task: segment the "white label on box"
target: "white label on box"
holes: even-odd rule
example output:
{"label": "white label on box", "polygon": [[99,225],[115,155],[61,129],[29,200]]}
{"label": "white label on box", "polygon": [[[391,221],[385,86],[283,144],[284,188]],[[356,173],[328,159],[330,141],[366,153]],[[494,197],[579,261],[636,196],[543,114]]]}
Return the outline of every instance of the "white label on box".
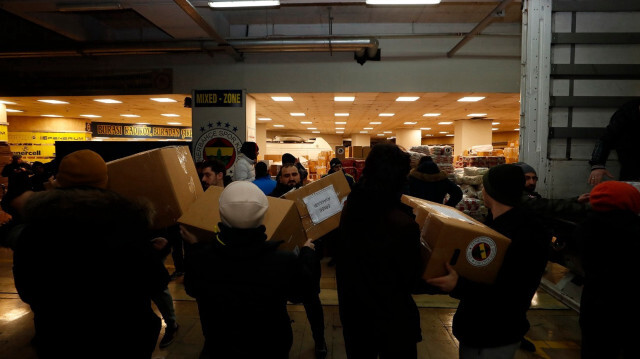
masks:
{"label": "white label on box", "polygon": [[448,217],[464,221],[474,225],[478,223],[476,223],[465,216],[457,210],[453,208],[449,208],[444,206],[430,206],[439,214]]}
{"label": "white label on box", "polygon": [[468,244],[466,251],[466,258],[469,263],[474,266],[478,267],[482,267],[487,265],[491,263],[495,257],[497,251],[497,247],[494,241],[490,238],[485,236],[481,236],[476,238]]}
{"label": "white label on box", "polygon": [[304,202],[310,215],[312,222],[317,225],[318,224],[332,216],[342,211],[342,206],[332,184],[308,196],[303,198],[303,202]]}

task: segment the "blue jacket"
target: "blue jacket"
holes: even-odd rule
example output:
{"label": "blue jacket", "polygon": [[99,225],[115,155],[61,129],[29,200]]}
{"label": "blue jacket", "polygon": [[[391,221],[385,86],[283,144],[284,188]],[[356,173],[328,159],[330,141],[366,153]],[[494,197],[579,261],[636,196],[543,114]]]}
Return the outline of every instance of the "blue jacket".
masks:
{"label": "blue jacket", "polygon": [[253,182],[256,185],[267,195],[271,194],[275,188],[277,183],[270,176],[266,176],[264,177],[255,179]]}

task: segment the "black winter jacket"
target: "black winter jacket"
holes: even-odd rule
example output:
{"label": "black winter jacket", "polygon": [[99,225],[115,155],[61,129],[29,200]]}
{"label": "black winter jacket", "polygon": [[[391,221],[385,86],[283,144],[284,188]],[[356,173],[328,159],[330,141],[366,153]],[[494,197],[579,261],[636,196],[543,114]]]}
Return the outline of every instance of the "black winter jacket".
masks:
{"label": "black winter jacket", "polygon": [[287,358],[292,342],[292,331],[286,305],[288,301],[301,302],[303,296],[314,290],[310,277],[311,269],[317,260],[312,249],[303,246],[299,256],[277,249],[281,242],[272,240],[266,242],[265,227],[261,226],[255,229],[232,229],[220,223],[218,238],[210,243],[197,243],[187,248],[185,262],[185,288],[188,294],[197,300],[205,341],[205,350],[212,358]]}
{"label": "black winter jacket", "polygon": [[519,208],[514,208],[487,223],[490,227],[513,240],[508,248],[494,284],[484,284],[473,282],[461,276],[455,289],[449,294],[453,297],[461,300],[453,320],[453,333],[460,342],[468,346],[483,348],[501,346],[519,342],[530,327],[526,314],[546,266],[550,236],[534,215]]}
{"label": "black winter jacket", "polygon": [[434,174],[423,173],[414,169],[409,173],[409,195],[419,198],[438,203],[442,205],[447,194],[450,196],[449,200],[443,204],[454,207],[459,203],[463,196],[462,190],[454,183],[448,179],[446,173],[442,171]]}
{"label": "black winter jacket", "polygon": [[[14,253],[14,272],[15,284],[21,299],[31,306],[37,335],[38,353],[41,358],[113,358],[117,357],[136,358],[150,358],[155,347],[160,329],[160,320],[152,311],[150,295],[166,288],[169,278],[167,271],[149,242],[149,211],[147,207],[129,201],[114,192],[92,188],[70,188],[34,193],[25,205],[24,225],[18,237]],[[114,336],[118,338],[106,344],[105,340]]]}
{"label": "black winter jacket", "polygon": [[620,176],[619,180],[623,181],[640,180],[640,157],[637,156],[637,134],[640,133],[640,98],[625,104],[613,114],[607,127],[605,133],[599,140],[594,148],[590,162],[593,168],[604,168],[610,152],[612,149],[616,149],[621,167]]}

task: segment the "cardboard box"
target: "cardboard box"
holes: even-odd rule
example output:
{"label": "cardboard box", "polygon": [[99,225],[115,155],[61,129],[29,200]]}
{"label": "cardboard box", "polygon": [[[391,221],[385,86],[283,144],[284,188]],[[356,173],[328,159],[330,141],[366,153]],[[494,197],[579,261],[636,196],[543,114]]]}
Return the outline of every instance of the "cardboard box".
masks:
{"label": "cardboard box", "polygon": [[363,147],[361,146],[352,146],[351,149],[351,157],[358,159],[362,159],[363,157]]}
{"label": "cardboard box", "polygon": [[286,199],[295,201],[299,216],[308,239],[316,240],[339,226],[342,207],[347,196],[350,192],[350,188],[344,174],[340,172],[336,172],[327,176],[317,180],[298,189],[287,193],[283,197]]}
{"label": "cardboard box", "polygon": [[340,159],[341,160],[345,159],[347,157],[346,154],[345,146],[336,146],[335,148],[336,158]]}
{"label": "cardboard box", "polygon": [[203,191],[189,148],[185,146],[171,146],[143,152],[116,160],[107,163],[109,181],[108,188],[131,200],[141,197],[148,199],[154,206],[156,213],[153,224],[153,228],[163,228],[173,225],[197,198],[202,197]]}
{"label": "cardboard box", "polygon": [[364,146],[362,149],[362,158],[365,159],[367,158],[371,150],[371,147],[369,146]]}
{"label": "cardboard box", "polygon": [[445,275],[447,274],[445,263],[449,262],[460,275],[475,282],[486,283],[493,283],[496,277],[507,249],[510,244],[511,240],[478,221],[451,207],[409,196],[403,195],[402,202],[412,207],[416,216],[416,222],[420,225],[421,233],[421,239],[427,246],[431,253],[423,275],[424,280]]}
{"label": "cardboard box", "polygon": [[[269,207],[265,215],[264,222],[266,229],[267,240],[281,240],[285,242],[278,248],[292,251],[303,246],[306,241],[306,236],[293,201],[271,197],[267,197],[269,203]],[[222,187],[213,186],[208,188],[204,195],[194,202],[185,214],[179,218],[178,222],[184,225],[202,241],[212,240],[219,231],[218,224],[220,222],[219,205],[219,197],[223,190]]]}

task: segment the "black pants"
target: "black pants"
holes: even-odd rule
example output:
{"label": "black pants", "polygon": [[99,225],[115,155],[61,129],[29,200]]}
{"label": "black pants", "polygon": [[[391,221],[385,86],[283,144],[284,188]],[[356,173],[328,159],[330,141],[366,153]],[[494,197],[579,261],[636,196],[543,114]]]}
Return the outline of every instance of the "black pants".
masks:
{"label": "black pants", "polygon": [[324,331],[324,318],[323,309],[319,298],[319,294],[305,298],[304,297],[303,303],[308,320],[312,331],[312,335],[316,346],[321,346],[325,344]]}

